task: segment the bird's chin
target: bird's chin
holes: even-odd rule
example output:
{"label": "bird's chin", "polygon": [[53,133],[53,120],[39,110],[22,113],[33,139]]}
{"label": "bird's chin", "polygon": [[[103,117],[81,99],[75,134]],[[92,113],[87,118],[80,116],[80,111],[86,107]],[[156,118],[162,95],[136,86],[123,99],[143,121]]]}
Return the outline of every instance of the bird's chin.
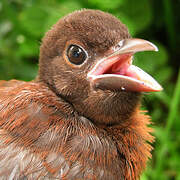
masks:
{"label": "bird's chin", "polygon": [[153,44],[147,41],[139,39],[131,39],[121,42],[122,47],[116,50],[115,48],[113,49],[111,54],[108,56],[98,61],[98,62],[92,69],[88,74],[88,78],[91,84],[94,88],[107,89],[115,91],[142,92],[146,92],[161,91],[162,89],[158,82],[154,79],[148,74],[138,67],[132,64],[133,59],[133,55],[135,52],[149,50],[155,50],[156,52],[157,48]]}

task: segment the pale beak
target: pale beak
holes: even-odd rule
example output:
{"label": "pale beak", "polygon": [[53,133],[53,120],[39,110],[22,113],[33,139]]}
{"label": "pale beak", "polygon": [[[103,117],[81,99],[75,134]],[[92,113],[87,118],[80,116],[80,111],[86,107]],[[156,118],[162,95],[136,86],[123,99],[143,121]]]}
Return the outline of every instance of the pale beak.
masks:
{"label": "pale beak", "polygon": [[155,45],[148,41],[140,39],[125,39],[121,41],[117,44],[118,45],[111,49],[111,53],[105,57],[99,60],[97,63],[91,70],[88,74],[87,77],[92,85],[94,87],[103,89],[107,89],[127,91],[146,92],[157,91],[161,91],[162,89],[161,85],[148,74],[141,69],[136,66],[132,65],[133,55],[134,53],[142,51],[158,51],[158,49]]}

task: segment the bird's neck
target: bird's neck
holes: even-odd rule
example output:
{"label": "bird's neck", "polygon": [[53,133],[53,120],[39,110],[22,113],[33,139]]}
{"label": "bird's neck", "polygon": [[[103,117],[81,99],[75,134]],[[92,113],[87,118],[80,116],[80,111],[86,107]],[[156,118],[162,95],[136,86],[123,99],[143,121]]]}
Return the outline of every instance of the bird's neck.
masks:
{"label": "bird's neck", "polygon": [[104,93],[104,92],[99,91],[93,92],[93,91],[88,94],[89,95],[82,98],[73,99],[72,104],[77,112],[81,115],[87,118],[97,125],[103,125],[108,126],[120,124],[129,120],[129,119],[134,112],[137,106],[139,106],[140,101],[141,97],[140,94],[136,93],[122,93],[124,92],[119,93],[115,93],[108,91]]}
{"label": "bird's neck", "polygon": [[151,143],[154,141],[154,137],[151,134],[153,129],[147,126],[150,124],[150,117],[147,115],[137,107],[136,109],[129,120],[120,125],[110,127],[106,127],[105,129],[108,134],[112,138],[116,145],[119,155],[121,159],[125,159],[124,166],[126,177],[128,179],[138,179],[140,175],[145,168],[147,160],[151,157],[151,153],[152,147],[149,143]]}
{"label": "bird's neck", "polygon": [[113,143],[115,143],[118,153],[119,153],[120,161],[124,163],[123,166],[125,169],[125,174],[129,176],[129,179],[137,179],[146,165],[148,158],[151,157],[152,146],[146,142],[152,142],[153,138],[151,134],[152,129],[148,127],[150,120],[149,116],[144,114],[140,109],[140,102],[141,98],[140,94],[136,93],[121,93],[119,94],[110,92],[105,94],[99,92],[99,95],[96,91],[96,93],[92,94],[82,101],[74,101],[73,104],[74,108],[82,115],[92,122],[99,129],[105,130],[108,136],[112,138]]}
{"label": "bird's neck", "polygon": [[[97,129],[104,131],[111,140],[108,141],[115,145],[117,150],[120,162],[124,170],[124,177],[129,177],[126,179],[137,179],[146,165],[148,158],[151,157],[151,153],[150,153],[152,149],[151,145],[146,142],[153,142],[153,138],[151,134],[152,129],[148,127],[150,120],[149,116],[144,114],[140,109],[139,97],[137,95],[132,98],[134,100],[134,104],[132,104],[132,110],[124,101],[124,105],[121,104],[123,99],[117,95],[111,95],[106,98],[101,94],[102,99],[98,98],[101,96],[94,97],[94,99],[88,99],[84,100],[83,104],[79,103],[75,103],[72,105],[97,127]],[[93,150],[96,151],[96,149]]]}

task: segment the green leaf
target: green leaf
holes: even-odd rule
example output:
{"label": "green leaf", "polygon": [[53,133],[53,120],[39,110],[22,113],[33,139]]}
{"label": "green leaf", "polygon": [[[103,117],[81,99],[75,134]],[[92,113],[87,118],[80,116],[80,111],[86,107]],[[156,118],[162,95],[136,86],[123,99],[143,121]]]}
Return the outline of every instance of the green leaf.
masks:
{"label": "green leaf", "polygon": [[88,0],[88,2],[91,6],[96,7],[102,10],[106,10],[107,11],[112,10],[117,8],[125,2],[122,0],[112,0],[114,1],[110,0],[102,0],[104,1],[100,0]]}
{"label": "green leaf", "polygon": [[[39,43],[37,40],[24,37],[24,41],[21,42],[20,40],[22,39],[18,40],[20,41],[18,46],[18,50],[17,51],[16,56],[20,58],[21,57],[25,57],[38,56],[39,52],[40,41]],[[18,37],[23,39],[23,36],[22,35],[18,35],[21,37]]]}
{"label": "green leaf", "polygon": [[44,9],[42,7],[38,6],[29,6],[31,7],[27,7],[21,14],[20,12],[19,21],[21,21],[21,25],[24,31],[25,31],[31,35],[37,37],[41,37],[44,30],[45,25],[48,15]]}
{"label": "green leaf", "polygon": [[133,36],[140,32],[144,29],[150,25],[153,17],[152,13],[152,9],[150,1],[146,0],[140,0],[136,1],[132,0],[126,0],[119,9],[117,9],[115,14],[119,16],[123,23],[127,24],[127,26]]}

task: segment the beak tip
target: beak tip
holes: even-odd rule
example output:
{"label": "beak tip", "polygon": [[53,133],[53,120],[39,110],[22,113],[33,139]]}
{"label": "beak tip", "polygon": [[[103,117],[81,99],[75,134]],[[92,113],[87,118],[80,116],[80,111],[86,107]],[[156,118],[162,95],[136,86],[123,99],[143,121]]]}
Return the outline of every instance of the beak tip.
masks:
{"label": "beak tip", "polygon": [[163,89],[163,88],[159,83],[158,86],[156,90],[158,92],[162,91]]}
{"label": "beak tip", "polygon": [[164,90],[164,89],[161,85],[160,91]]}
{"label": "beak tip", "polygon": [[158,52],[159,50],[156,45],[155,47],[155,51]]}
{"label": "beak tip", "polygon": [[159,51],[158,47],[154,44],[148,41],[148,43],[152,46],[154,51],[158,52]]}

